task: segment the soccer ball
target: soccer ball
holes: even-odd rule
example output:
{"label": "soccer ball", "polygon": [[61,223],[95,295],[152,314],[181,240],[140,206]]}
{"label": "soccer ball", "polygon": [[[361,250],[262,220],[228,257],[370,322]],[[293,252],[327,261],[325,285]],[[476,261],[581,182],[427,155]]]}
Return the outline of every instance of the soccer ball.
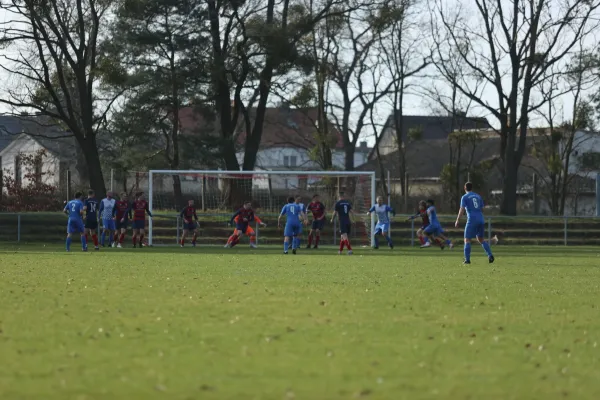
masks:
{"label": "soccer ball", "polygon": [[497,245],[499,240],[496,234],[494,237],[492,237],[490,241],[492,245]]}

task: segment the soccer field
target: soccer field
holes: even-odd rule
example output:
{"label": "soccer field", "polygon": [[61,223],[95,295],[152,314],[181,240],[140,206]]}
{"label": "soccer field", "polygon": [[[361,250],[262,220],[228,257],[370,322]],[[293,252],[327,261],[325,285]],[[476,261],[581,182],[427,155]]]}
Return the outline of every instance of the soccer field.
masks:
{"label": "soccer field", "polygon": [[0,247],[0,399],[541,399],[600,399],[600,249],[589,247],[495,247],[496,264],[489,265],[481,247],[474,246],[471,266],[462,266],[462,251],[398,248],[393,251],[355,248],[355,256],[339,256],[332,247],[284,256],[279,246],[251,251],[245,246],[228,251],[221,248],[184,248],[106,249],[100,252],[64,254],[62,247],[7,247]]}

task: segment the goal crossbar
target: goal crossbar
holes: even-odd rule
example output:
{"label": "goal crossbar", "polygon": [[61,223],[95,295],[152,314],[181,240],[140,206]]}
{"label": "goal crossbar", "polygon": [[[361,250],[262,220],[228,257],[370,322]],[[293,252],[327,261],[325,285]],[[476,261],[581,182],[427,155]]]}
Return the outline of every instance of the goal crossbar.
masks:
{"label": "goal crossbar", "polygon": [[[153,177],[156,175],[186,175],[190,174],[197,175],[217,175],[232,176],[273,175],[320,176],[345,177],[361,176],[370,178],[370,197],[371,205],[376,204],[376,173],[373,171],[307,171],[303,170],[299,171],[266,171],[262,170],[256,171],[218,170],[150,170],[148,176],[149,202],[149,210],[153,212]],[[151,218],[148,223],[148,244],[152,246],[153,232],[153,224]],[[374,239],[375,223],[375,215],[371,214],[371,230],[371,246],[375,245]]]}

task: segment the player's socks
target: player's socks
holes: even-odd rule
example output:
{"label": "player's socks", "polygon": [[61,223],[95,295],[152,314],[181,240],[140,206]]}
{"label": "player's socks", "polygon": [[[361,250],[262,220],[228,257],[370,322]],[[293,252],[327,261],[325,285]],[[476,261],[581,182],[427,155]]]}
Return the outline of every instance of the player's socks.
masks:
{"label": "player's socks", "polygon": [[195,233],[192,238],[192,245],[195,245],[196,243],[197,236]]}
{"label": "player's socks", "polygon": [[98,238],[96,234],[92,235],[92,237],[94,244],[95,247],[98,247]]}
{"label": "player's socks", "polygon": [[142,247],[144,236],[145,235],[141,234],[139,240],[140,247]]}
{"label": "player's socks", "polygon": [[137,243],[137,237],[135,236],[133,236],[132,239],[133,246],[135,247]]}
{"label": "player's socks", "polygon": [[121,244],[123,244],[125,237],[125,233],[121,233],[121,234],[118,241]]}
{"label": "player's socks", "polygon": [[393,243],[390,236],[388,235],[385,236],[387,242],[390,247],[393,247]]}
{"label": "player's socks", "polygon": [[378,235],[375,235],[374,237],[375,247],[378,248],[379,246],[379,240]]}
{"label": "player's socks", "polygon": [[465,243],[464,248],[464,257],[466,262],[470,262],[471,250],[471,243],[469,242],[470,243]]}
{"label": "player's socks", "polygon": [[66,242],[66,250],[69,251],[70,251],[71,243],[72,243],[72,239],[71,237],[67,237]]}
{"label": "player's socks", "polygon": [[340,252],[343,251],[345,243],[345,240],[343,239],[341,240],[340,241],[339,250]]}
{"label": "player's socks", "polygon": [[101,246],[103,246],[103,248],[105,244],[106,232],[103,231],[101,235],[100,242]]}
{"label": "player's socks", "polygon": [[183,247],[185,243],[185,240],[183,239],[180,240],[180,245]]}
{"label": "player's socks", "polygon": [[482,246],[485,251],[488,258],[493,257],[489,243],[486,241],[485,240],[482,244]]}
{"label": "player's socks", "polygon": [[294,236],[292,244],[293,249],[298,249],[300,246],[300,238]]}
{"label": "player's socks", "polygon": [[421,244],[421,245],[425,245],[426,242],[424,237],[420,236],[419,235],[419,240]]}
{"label": "player's socks", "polygon": [[288,253],[289,249],[289,243],[288,241],[284,241],[284,252],[287,253]]}
{"label": "player's socks", "polygon": [[227,243],[230,244],[232,244],[234,242],[235,236],[233,235],[231,235],[228,239]]}
{"label": "player's socks", "polygon": [[346,239],[346,246],[349,251],[352,251],[352,247],[350,243],[349,239]]}
{"label": "player's socks", "polygon": [[315,242],[315,247],[318,247],[320,240],[320,235],[316,235]]}
{"label": "player's socks", "polygon": [[82,248],[83,249],[85,250],[87,247],[87,237],[85,236],[81,236],[81,240]]}

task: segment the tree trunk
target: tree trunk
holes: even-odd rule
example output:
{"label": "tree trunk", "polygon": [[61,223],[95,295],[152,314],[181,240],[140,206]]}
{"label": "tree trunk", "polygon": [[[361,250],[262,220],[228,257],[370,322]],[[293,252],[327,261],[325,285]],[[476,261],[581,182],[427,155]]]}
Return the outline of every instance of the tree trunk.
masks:
{"label": "tree trunk", "polygon": [[183,208],[184,204],[183,196],[182,192],[181,181],[180,175],[174,175],[172,176],[173,180],[174,200],[174,206],[175,210],[180,210]]}
{"label": "tree trunk", "polygon": [[505,162],[507,164],[504,168],[503,187],[503,196],[501,206],[501,212],[505,215],[515,216],[517,213],[517,167],[510,165],[512,159],[507,158]]}
{"label": "tree trunk", "polygon": [[[101,163],[95,138],[95,135],[91,134],[79,141],[80,145],[83,150],[89,177],[89,186],[95,190],[97,197],[104,198],[106,194],[106,188],[103,176]],[[78,140],[80,137],[78,134]],[[80,183],[84,185],[84,182]]]}

